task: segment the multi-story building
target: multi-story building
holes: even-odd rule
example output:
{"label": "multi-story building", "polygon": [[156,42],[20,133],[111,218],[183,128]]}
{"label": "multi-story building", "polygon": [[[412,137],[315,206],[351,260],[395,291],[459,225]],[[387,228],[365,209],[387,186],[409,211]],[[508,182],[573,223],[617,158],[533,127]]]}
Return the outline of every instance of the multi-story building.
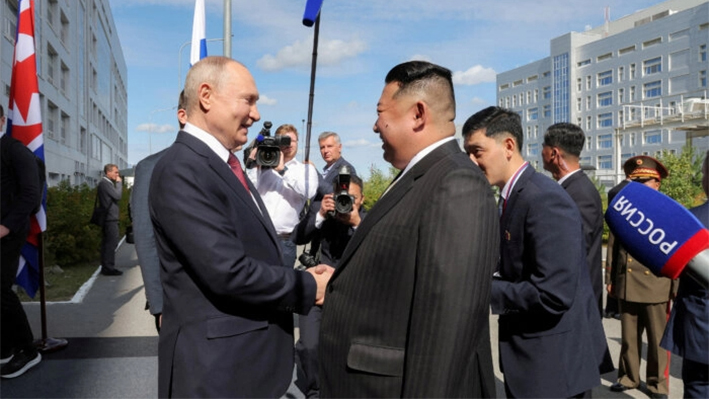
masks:
{"label": "multi-story building", "polygon": [[708,121],[709,109],[707,78],[707,47],[709,40],[709,2],[705,0],[670,0],[581,33],[571,32],[551,40],[549,57],[497,75],[497,105],[519,112],[523,122],[524,136],[523,154],[537,170],[542,170],[541,149],[544,132],[552,123],[567,122],[578,124],[585,131],[587,140],[581,156],[581,164],[595,171],[595,175],[605,186],[612,186],[621,179],[622,163],[630,157],[642,154],[656,156],[662,149],[680,152],[688,138],[703,151],[709,148],[709,125]]}
{"label": "multi-story building", "polygon": [[[104,163],[117,164],[121,169],[127,167],[127,69],[108,0],[35,0],[35,37],[37,60],[37,70],[42,109],[44,144],[48,183],[53,186],[65,179],[72,184],[86,183],[93,185],[100,179]],[[0,22],[2,29],[0,40],[0,100],[7,111],[8,106],[18,9],[18,0],[0,0]]]}

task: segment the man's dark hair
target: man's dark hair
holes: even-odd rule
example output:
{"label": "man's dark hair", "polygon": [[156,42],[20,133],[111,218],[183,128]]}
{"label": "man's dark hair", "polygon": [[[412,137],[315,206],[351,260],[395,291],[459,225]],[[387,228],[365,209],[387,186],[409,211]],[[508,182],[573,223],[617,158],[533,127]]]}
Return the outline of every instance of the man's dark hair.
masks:
{"label": "man's dark hair", "polygon": [[0,118],[4,117],[4,109],[2,105],[0,105]]}
{"label": "man's dark hair", "polygon": [[445,108],[450,108],[455,116],[455,99],[452,78],[452,74],[450,70],[441,66],[424,61],[410,61],[398,65],[390,70],[385,79],[386,84],[394,82],[399,83],[399,89],[394,96],[394,98],[419,91],[425,91],[436,86],[441,90],[446,91],[443,93],[448,99],[450,104],[445,104]]}
{"label": "man's dark hair", "polygon": [[[356,175],[350,175],[350,184],[354,183],[355,184],[359,186],[362,190],[362,194],[364,194],[364,182]],[[334,179],[336,180],[332,182],[332,185],[335,190],[336,193],[340,188],[337,183],[337,179]]]}
{"label": "man's dark hair", "polygon": [[512,135],[516,141],[518,150],[521,154],[523,142],[523,133],[520,115],[513,111],[503,108],[495,106],[491,106],[474,114],[465,122],[462,132],[464,137],[467,138],[474,132],[481,129],[485,129],[485,135],[488,137],[495,137],[506,133]]}
{"label": "man's dark hair", "polygon": [[579,158],[585,142],[585,135],[582,129],[577,125],[569,123],[557,123],[550,126],[547,130],[544,136],[544,145],[561,148],[565,152]]}

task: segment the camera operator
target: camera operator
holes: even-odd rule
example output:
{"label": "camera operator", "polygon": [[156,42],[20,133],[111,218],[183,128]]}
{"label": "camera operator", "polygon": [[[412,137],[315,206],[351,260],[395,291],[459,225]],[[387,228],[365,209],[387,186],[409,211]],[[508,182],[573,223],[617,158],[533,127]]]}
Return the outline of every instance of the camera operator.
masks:
{"label": "camera operator", "polygon": [[[334,193],[326,194],[320,204],[320,209],[315,211],[311,208],[306,216],[299,224],[296,229],[296,244],[301,245],[311,241],[321,243],[319,260],[305,252],[299,259],[306,266],[312,266],[321,263],[336,267],[348,243],[367,212],[361,206],[365,198],[363,194],[363,181],[355,175],[347,175],[348,187],[343,194],[343,169],[349,173],[349,167],[343,166],[334,183]],[[299,317],[300,338],[296,344],[296,358],[299,362],[305,376],[304,380],[299,377],[296,383],[302,392],[308,397],[319,397],[320,386],[318,372],[318,340],[322,311],[321,307],[313,307],[308,315]],[[348,202],[352,208],[347,209]]]}
{"label": "camera operator", "polygon": [[[275,138],[284,137],[290,137],[290,145],[281,145],[277,155],[279,159],[278,165],[271,167],[263,166],[255,160],[264,158],[263,153],[259,154],[258,144],[247,150],[250,159],[254,161],[249,163],[256,166],[248,170],[248,175],[259,192],[280,240],[285,265],[294,266],[296,257],[296,245],[290,237],[299,220],[299,215],[307,200],[313,197],[316,193],[318,185],[318,176],[316,168],[312,165],[302,163],[295,158],[297,152],[298,134],[297,130],[292,124],[285,124],[278,127],[275,133]],[[283,139],[276,142],[283,143]]]}

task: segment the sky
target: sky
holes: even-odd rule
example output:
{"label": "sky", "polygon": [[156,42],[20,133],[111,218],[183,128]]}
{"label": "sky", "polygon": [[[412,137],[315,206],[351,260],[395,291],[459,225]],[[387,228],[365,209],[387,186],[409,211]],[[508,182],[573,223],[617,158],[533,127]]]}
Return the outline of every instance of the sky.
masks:
{"label": "sky", "polygon": [[[376,105],[381,94],[387,72],[397,64],[411,60],[427,60],[452,70],[457,107],[456,125],[461,126],[471,114],[496,103],[495,75],[549,56],[549,40],[572,31],[579,32],[604,24],[604,7],[609,6],[611,21],[661,2],[645,0],[608,0],[603,3],[585,0],[500,0],[494,1],[464,0],[324,0],[321,13],[317,69],[313,102],[310,158],[320,170],[324,165],[318,151],[317,136],[324,131],[338,132],[343,144],[343,155],[366,180],[372,167],[385,171],[390,167],[382,158],[381,140],[372,130],[376,117]],[[176,105],[189,65],[194,0],[109,0],[127,66],[128,80],[128,162],[133,165],[148,155],[167,147],[174,141],[177,132]],[[249,139],[257,135],[264,121],[272,121],[274,128],[285,123],[293,124],[300,132],[298,159],[304,159],[314,30],[303,25],[302,18],[306,0],[232,0],[232,36],[231,57],[246,65],[254,76],[260,95],[258,106],[262,119],[249,130]],[[223,0],[206,0],[206,32],[209,55],[224,55]]]}

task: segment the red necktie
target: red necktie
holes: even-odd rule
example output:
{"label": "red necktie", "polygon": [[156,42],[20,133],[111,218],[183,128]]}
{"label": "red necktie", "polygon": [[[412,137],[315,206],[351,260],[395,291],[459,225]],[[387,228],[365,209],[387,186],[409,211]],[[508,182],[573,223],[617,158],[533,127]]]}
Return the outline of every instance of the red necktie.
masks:
{"label": "red necktie", "polygon": [[240,163],[233,153],[230,153],[227,161],[232,171],[247,191],[250,192],[249,187],[248,187],[244,173]]}

